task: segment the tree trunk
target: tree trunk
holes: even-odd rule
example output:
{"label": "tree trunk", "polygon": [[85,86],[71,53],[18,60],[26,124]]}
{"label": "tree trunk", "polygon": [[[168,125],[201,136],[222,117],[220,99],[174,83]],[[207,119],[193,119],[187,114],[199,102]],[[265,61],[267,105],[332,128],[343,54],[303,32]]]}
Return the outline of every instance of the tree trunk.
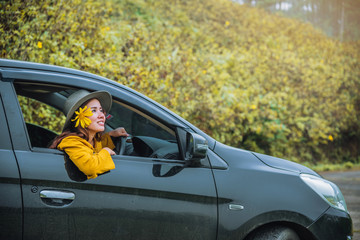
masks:
{"label": "tree trunk", "polygon": [[345,8],[344,3],[345,2],[341,1],[341,13],[340,28],[340,39],[342,42],[344,37],[344,33],[345,17]]}

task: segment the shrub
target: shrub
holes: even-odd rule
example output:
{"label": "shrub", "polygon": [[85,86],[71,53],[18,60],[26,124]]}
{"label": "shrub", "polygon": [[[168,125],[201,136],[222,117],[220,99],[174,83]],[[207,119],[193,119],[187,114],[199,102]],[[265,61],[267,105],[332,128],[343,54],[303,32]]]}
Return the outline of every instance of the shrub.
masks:
{"label": "shrub", "polygon": [[156,100],[198,126],[216,139],[233,146],[287,158],[295,161],[312,163],[329,162],[356,161],[360,153],[360,77],[360,42],[344,43],[328,38],[308,24],[267,13],[261,10],[239,5],[227,0],[166,1],[162,0],[82,1],[13,1],[1,3],[1,33],[4,37],[0,39],[1,57],[47,63],[80,69],[105,76],[135,89]]}

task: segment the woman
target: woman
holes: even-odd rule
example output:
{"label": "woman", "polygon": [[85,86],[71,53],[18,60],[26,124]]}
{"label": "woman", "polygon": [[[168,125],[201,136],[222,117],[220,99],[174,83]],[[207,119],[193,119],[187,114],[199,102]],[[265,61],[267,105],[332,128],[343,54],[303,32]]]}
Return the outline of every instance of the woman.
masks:
{"label": "woman", "polygon": [[65,152],[68,157],[85,176],[89,179],[95,178],[100,174],[107,172],[115,168],[115,166],[111,156],[115,154],[113,150],[115,147],[110,137],[128,136],[124,128],[118,128],[107,133],[103,134],[105,129],[106,113],[110,110],[112,102],[112,96],[106,91],[97,91],[91,93],[85,90],[79,90],[69,96],[64,105],[64,111],[67,117],[64,126],[62,134],[57,137],[49,148],[56,148]]}

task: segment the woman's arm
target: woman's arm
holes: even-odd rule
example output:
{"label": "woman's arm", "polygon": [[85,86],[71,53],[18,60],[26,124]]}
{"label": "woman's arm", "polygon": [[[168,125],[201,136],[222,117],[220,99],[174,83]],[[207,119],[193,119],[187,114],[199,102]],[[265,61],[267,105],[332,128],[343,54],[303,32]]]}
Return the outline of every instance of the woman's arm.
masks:
{"label": "woman's arm", "polygon": [[129,135],[123,127],[118,127],[120,128],[117,128],[107,133],[112,137],[118,137],[122,136],[126,137],[129,136]]}
{"label": "woman's arm", "polygon": [[74,136],[72,137],[68,137],[63,139],[59,145],[57,149],[65,151],[73,162],[79,169],[81,171],[86,175],[87,175],[88,179],[92,178],[96,178],[98,175],[113,169],[115,168],[115,165],[108,150],[104,149],[100,150],[98,153],[94,153],[94,150],[90,144],[85,140],[79,137]]}
{"label": "woman's arm", "polygon": [[[101,143],[103,148],[108,148],[111,150],[112,150],[116,147],[115,146],[111,138],[112,137],[118,137],[122,136],[127,137],[129,136],[124,128],[120,127],[121,128],[117,128],[104,134],[101,139]],[[115,153],[113,154],[109,153],[112,155],[114,155]]]}

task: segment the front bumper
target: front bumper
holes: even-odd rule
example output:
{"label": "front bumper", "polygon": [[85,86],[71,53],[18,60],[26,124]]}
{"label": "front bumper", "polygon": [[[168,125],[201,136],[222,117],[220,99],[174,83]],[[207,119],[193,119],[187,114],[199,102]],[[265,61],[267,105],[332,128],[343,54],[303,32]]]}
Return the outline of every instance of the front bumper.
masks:
{"label": "front bumper", "polygon": [[323,240],[351,240],[353,235],[353,229],[352,220],[349,214],[345,212],[330,207],[319,219],[307,228],[315,235],[316,239]]}

